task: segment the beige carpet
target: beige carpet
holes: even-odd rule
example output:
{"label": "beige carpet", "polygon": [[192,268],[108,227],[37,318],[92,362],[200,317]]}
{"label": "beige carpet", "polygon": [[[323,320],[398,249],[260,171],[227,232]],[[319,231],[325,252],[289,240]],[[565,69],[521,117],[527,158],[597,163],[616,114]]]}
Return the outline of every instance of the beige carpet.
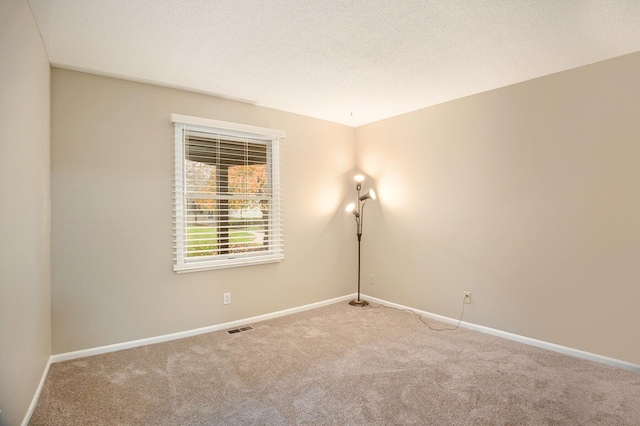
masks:
{"label": "beige carpet", "polygon": [[444,332],[431,331],[415,315],[387,308],[363,309],[341,303],[255,324],[254,329],[232,335],[220,332],[61,363],[52,365],[29,425],[383,425],[406,424],[434,425],[640,425],[640,373],[610,367],[464,329]]}

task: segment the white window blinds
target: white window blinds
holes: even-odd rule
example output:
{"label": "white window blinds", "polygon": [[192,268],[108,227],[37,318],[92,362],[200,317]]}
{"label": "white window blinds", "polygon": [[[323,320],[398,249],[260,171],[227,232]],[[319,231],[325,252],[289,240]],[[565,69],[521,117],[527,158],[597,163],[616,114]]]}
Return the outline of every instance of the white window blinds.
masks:
{"label": "white window blinds", "polygon": [[256,127],[176,115],[171,115],[175,126],[174,257],[174,270],[180,272],[272,262],[283,260],[283,246],[279,183],[279,139],[284,136],[284,132]]}

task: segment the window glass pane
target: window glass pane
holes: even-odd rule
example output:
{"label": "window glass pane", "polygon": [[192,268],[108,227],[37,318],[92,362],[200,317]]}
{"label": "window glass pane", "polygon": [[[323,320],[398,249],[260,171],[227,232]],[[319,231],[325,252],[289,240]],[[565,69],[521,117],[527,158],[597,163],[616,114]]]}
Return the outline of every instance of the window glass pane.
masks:
{"label": "window glass pane", "polygon": [[217,203],[213,197],[216,193],[216,166],[186,159],[185,161],[187,212],[186,257],[216,255],[217,235],[216,219]]}
{"label": "window glass pane", "polygon": [[190,150],[189,154],[199,153],[188,158],[196,158],[202,161],[185,160],[187,212],[186,257],[211,256],[220,254],[245,253],[267,250],[267,241],[266,237],[268,226],[269,202],[267,168],[266,164],[259,164],[228,166],[219,166],[205,163],[200,150]]}
{"label": "window glass pane", "polygon": [[265,164],[235,166],[228,168],[229,183],[229,194],[234,195],[229,201],[230,215],[229,219],[230,233],[230,253],[261,251],[267,248],[265,244],[265,237],[267,229],[267,222],[269,201],[263,197],[267,195],[267,169]]}

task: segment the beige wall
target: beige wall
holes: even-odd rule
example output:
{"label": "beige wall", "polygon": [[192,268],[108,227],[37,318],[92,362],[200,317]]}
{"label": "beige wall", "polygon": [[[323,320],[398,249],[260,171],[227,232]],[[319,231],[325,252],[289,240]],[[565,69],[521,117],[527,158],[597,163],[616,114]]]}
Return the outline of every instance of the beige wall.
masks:
{"label": "beige wall", "polygon": [[365,293],[453,318],[459,316],[463,291],[472,291],[473,303],[466,308],[464,320],[485,326],[640,364],[640,308],[640,78],[640,53],[638,53],[435,106],[365,126],[356,129],[358,167],[376,179],[381,203],[372,205],[364,237],[367,243],[363,277],[375,272],[378,284],[364,286]]}
{"label": "beige wall", "polygon": [[[54,68],[52,74],[52,304],[53,352],[60,353],[162,335],[254,316],[342,296],[353,291],[355,251],[351,250],[351,222],[344,220],[341,208],[345,194],[345,182],[354,166],[354,128],[233,101],[171,89]],[[173,127],[170,123],[171,112],[284,130],[287,136],[281,144],[281,166],[285,237],[285,261],[275,264],[181,274],[172,272],[172,217]],[[223,306],[223,292],[231,292],[232,304]]]}
{"label": "beige wall", "polygon": [[0,425],[21,424],[31,402],[51,352],[50,329],[50,238],[49,111],[49,63],[39,34],[26,0],[3,0],[0,4],[0,229],[2,253],[0,257],[0,411]]}

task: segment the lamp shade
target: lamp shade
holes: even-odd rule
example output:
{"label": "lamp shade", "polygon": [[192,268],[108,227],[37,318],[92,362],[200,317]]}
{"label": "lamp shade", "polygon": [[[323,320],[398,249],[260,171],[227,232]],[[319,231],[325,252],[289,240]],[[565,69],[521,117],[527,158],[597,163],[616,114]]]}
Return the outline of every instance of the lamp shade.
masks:
{"label": "lamp shade", "polygon": [[346,211],[353,214],[356,218],[359,218],[360,216],[360,212],[355,208],[355,204],[353,203],[351,203],[346,207]]}
{"label": "lamp shade", "polygon": [[374,200],[378,197],[377,196],[374,190],[369,190],[368,192],[364,194],[359,197],[360,201],[364,201],[370,199]]}

